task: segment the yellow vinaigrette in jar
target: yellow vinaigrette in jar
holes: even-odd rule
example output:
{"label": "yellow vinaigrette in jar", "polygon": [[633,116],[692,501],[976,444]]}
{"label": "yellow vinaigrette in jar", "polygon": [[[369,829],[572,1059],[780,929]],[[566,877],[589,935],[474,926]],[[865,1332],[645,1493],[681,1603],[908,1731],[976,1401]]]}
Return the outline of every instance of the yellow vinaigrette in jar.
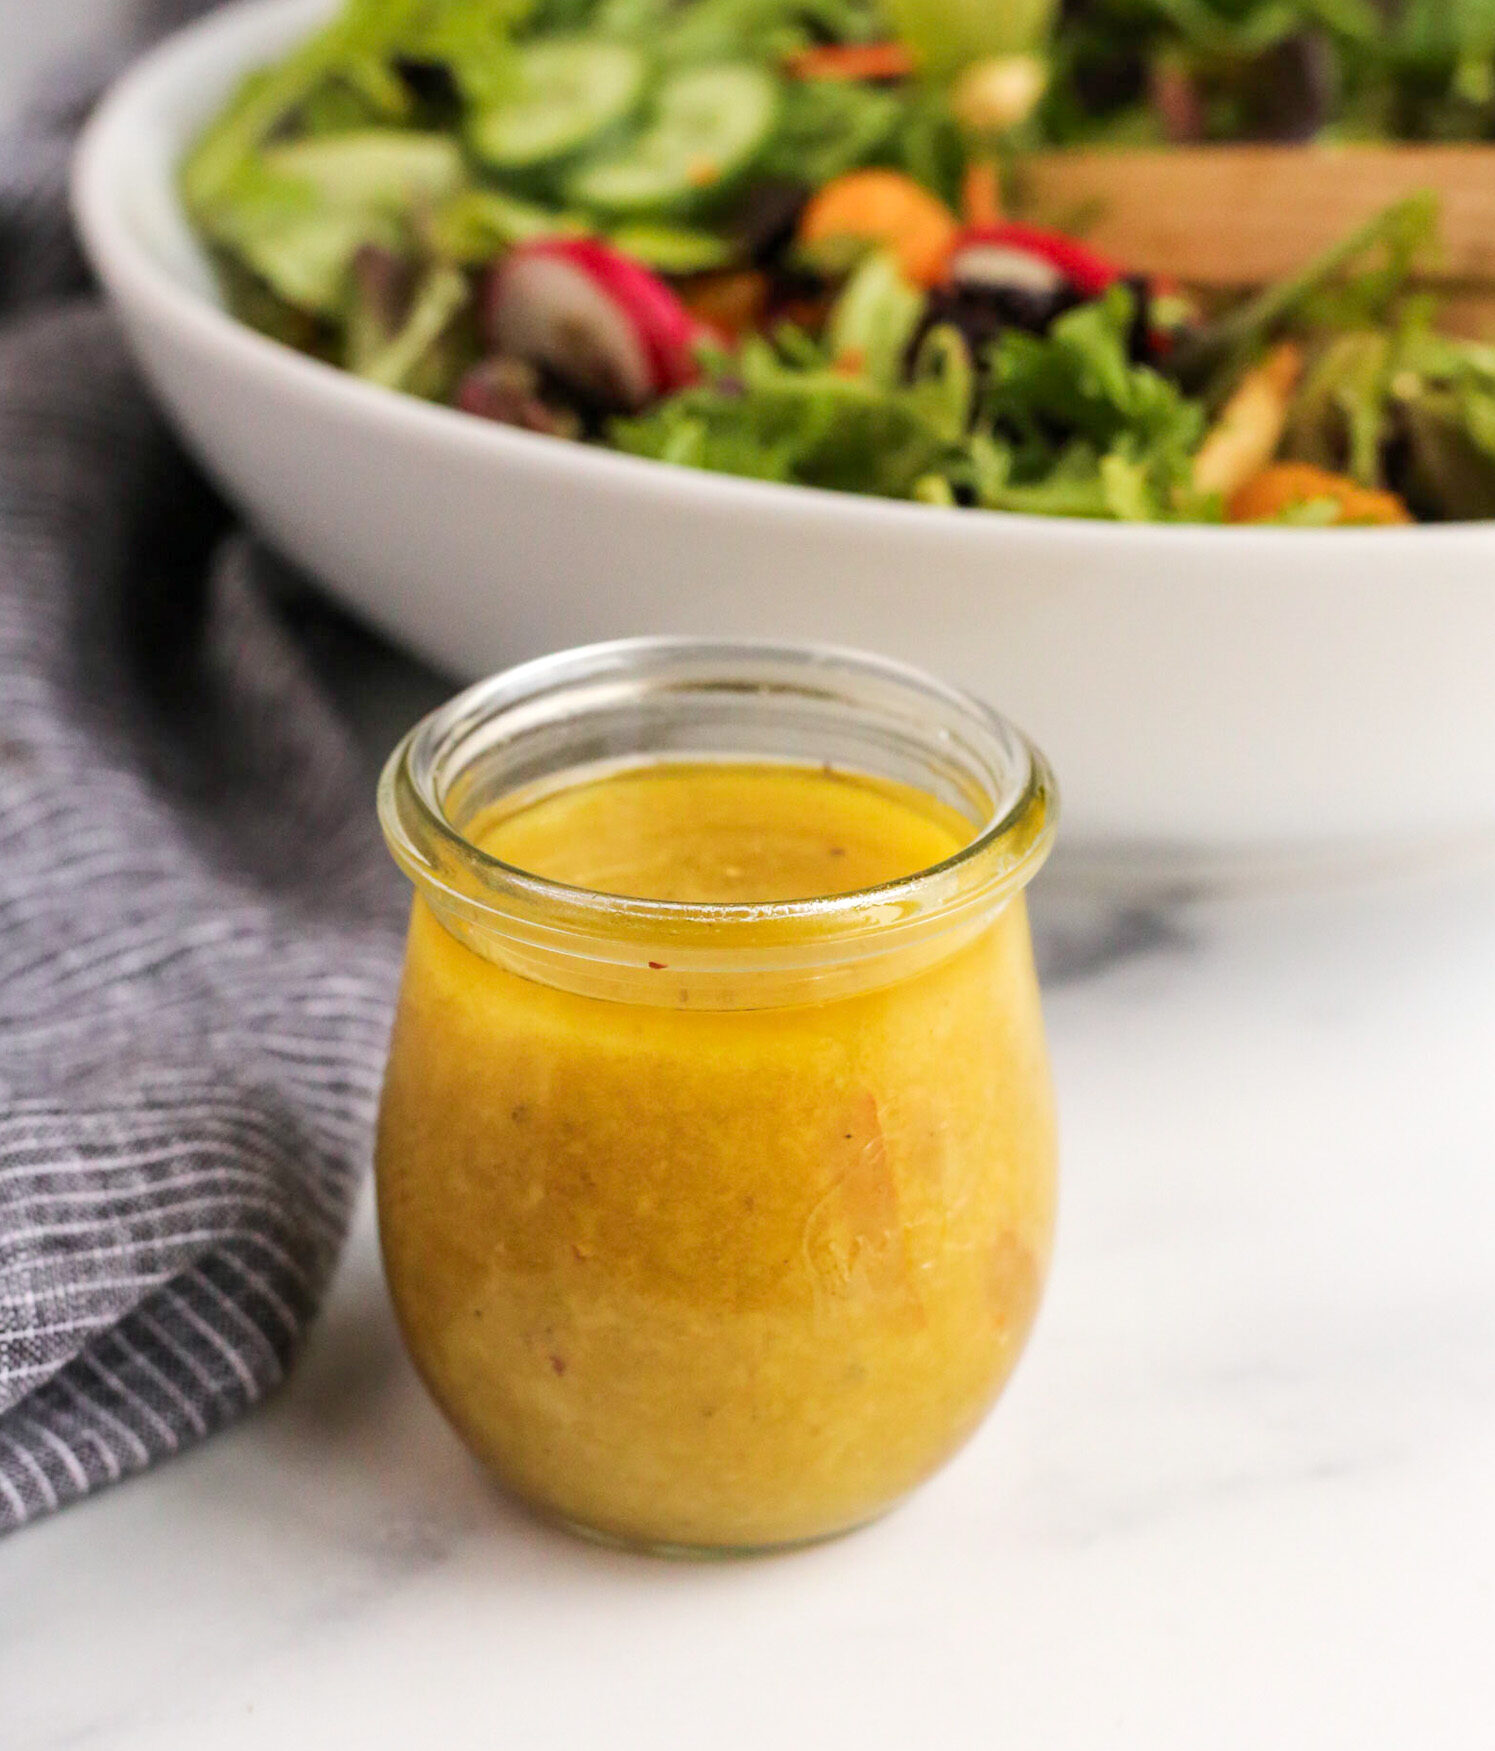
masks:
{"label": "yellow vinaigrette in jar", "polygon": [[1050,822],[1019,810],[994,856],[1007,881],[988,893],[967,869],[981,829],[960,807],[905,779],[838,764],[728,756],[718,730],[708,758],[634,757],[559,767],[513,786],[454,779],[447,803],[467,818],[415,868],[402,826],[390,838],[419,885],[378,1133],[379,1216],[387,1273],[406,1342],[435,1398],[468,1445],[521,1497],[576,1528],[654,1549],[751,1549],[818,1538],[872,1519],[932,1471],[972,1432],[1011,1371],[1033,1319],[1048,1259],[1056,1194],[1054,1117],[1021,883],[1046,846]]}

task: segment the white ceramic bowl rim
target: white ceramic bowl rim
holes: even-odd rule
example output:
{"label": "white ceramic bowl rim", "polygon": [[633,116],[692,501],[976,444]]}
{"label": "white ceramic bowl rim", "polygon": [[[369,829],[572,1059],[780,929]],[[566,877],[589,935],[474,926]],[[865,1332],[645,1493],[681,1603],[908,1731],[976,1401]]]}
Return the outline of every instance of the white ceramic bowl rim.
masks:
{"label": "white ceramic bowl rim", "polygon": [[[533,455],[543,445],[551,467],[573,478],[625,481],[639,494],[712,500],[760,517],[789,513],[812,494],[821,515],[844,519],[848,528],[933,519],[945,525],[1021,524],[1028,539],[1084,544],[1099,560],[1117,543],[1154,542],[1199,553],[1202,586],[1208,583],[1208,556],[1222,541],[1259,547],[1280,560],[1308,560],[1332,543],[1342,557],[1356,548],[1427,558],[1429,546],[1492,531],[1487,521],[1382,528],[1336,528],[1109,522],[936,506],[714,474],[500,425],[367,382],[254,331],[182,281],[152,251],[130,220],[120,195],[138,169],[142,124],[167,96],[196,75],[206,55],[218,60],[227,44],[242,39],[244,71],[254,65],[272,33],[289,40],[299,22],[310,30],[329,10],[324,0],[255,0],[191,24],[145,55],[113,87],[86,126],[74,163],[73,194],[77,222],[91,250],[136,297],[159,307],[165,317],[287,382],[335,382],[348,405],[380,421],[397,408],[413,430],[427,429],[482,454]],[[159,190],[180,214],[174,187]]]}

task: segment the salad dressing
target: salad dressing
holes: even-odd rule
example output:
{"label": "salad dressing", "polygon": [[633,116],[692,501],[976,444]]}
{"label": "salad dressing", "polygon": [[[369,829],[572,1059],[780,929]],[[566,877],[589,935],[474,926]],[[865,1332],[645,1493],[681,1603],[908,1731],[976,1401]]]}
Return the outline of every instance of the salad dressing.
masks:
{"label": "salad dressing", "polygon": [[[407,1343],[435,1397],[469,1445],[520,1495],[565,1522],[634,1544],[738,1549],[816,1538],[874,1517],[935,1468],[972,1432],[1018,1359],[1046,1271],[1054,1213],[1054,1120],[1026,921],[1021,897],[931,960],[830,1002],[805,1001],[784,975],[760,971],[742,1008],[693,1008],[692,974],[660,949],[641,970],[649,1000],[621,1001],[556,987],[458,939],[423,899],[415,904],[378,1142],[380,1224],[389,1279]],[[628,767],[500,805],[470,831],[483,852],[559,882],[688,904],[779,902],[859,889],[926,871],[970,840],[970,824],[917,790],[861,775],[801,765],[686,763]],[[727,954],[738,926],[727,917],[713,940]]]}

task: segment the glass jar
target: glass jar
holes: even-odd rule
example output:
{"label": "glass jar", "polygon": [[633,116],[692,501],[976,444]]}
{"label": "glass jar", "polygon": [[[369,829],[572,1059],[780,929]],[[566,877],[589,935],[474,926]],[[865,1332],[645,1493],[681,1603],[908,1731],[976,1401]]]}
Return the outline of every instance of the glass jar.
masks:
{"label": "glass jar", "polygon": [[[472,687],[416,727],[389,761],[380,790],[381,820],[392,852],[417,889],[377,1139],[378,1214],[388,1280],[407,1345],[431,1392],[466,1444],[529,1504],[580,1531],[651,1550],[753,1550],[817,1539],[873,1519],[941,1464],[974,1431],[1015,1364],[1035,1313],[1050,1254],[1056,1127],[1023,892],[1050,849],[1057,802],[1045,761],[1013,727],[974,701],[896,663],[830,650],[639,639],[547,657]],[[545,878],[478,847],[482,826],[513,798],[679,762],[841,776],[921,799],[961,831],[938,863],[870,889],[726,903],[624,897]]]}

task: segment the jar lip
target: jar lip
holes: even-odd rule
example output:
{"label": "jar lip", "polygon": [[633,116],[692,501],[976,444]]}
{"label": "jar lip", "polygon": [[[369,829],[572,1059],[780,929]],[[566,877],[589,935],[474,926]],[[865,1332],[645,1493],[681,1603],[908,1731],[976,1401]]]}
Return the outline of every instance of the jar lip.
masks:
{"label": "jar lip", "polygon": [[[623,924],[674,934],[687,925],[816,926],[817,935],[855,934],[894,913],[906,914],[989,859],[997,865],[977,886],[994,901],[1027,885],[1049,855],[1057,822],[1058,791],[1046,758],[1021,730],[976,697],[895,659],[829,644],[650,636],[601,642],[535,658],[472,684],[426,716],[401,739],[385,766],[379,789],[379,815],[392,855],[417,886],[442,893],[470,914],[476,908],[502,917],[506,900],[544,909],[553,922],[583,933],[610,934]],[[834,894],[767,902],[699,902],[643,898],[572,886],[507,862],[480,848],[450,819],[437,788],[439,754],[462,734],[569,684],[630,671],[645,663],[686,665],[695,660],[730,670],[776,664],[802,672],[795,692],[810,693],[815,681],[882,681],[941,707],[1018,764],[986,822],[950,857],[888,883]],[[451,862],[477,881],[482,900],[467,883],[454,884],[441,873]],[[1006,858],[992,856],[1037,814],[1036,831],[1010,847]],[[417,841],[428,834],[438,849],[435,855]]]}

